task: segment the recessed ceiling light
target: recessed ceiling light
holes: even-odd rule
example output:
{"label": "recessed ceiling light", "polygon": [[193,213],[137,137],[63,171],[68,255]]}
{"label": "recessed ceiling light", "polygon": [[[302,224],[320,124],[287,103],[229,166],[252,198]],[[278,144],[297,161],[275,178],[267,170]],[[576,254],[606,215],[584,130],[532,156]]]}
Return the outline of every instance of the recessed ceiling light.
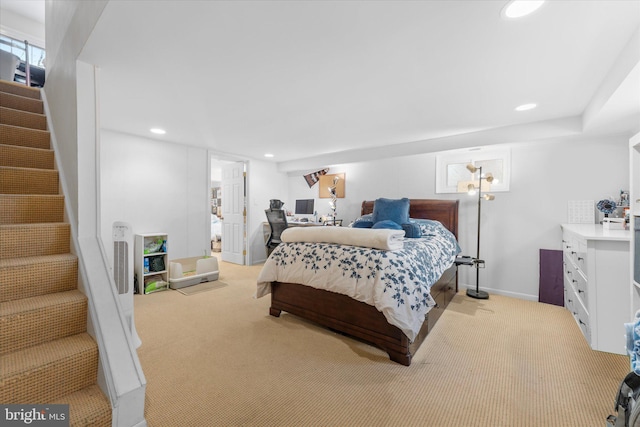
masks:
{"label": "recessed ceiling light", "polygon": [[166,131],[164,129],[158,128],[151,128],[150,131],[151,132],[155,134],[162,135],[166,134]]}
{"label": "recessed ceiling light", "polygon": [[519,18],[531,14],[544,4],[544,0],[511,0],[502,10],[501,14],[504,18],[511,19]]}
{"label": "recessed ceiling light", "polygon": [[274,156],[274,155],[270,153],[266,153],[265,155],[264,153],[264,157],[269,158],[273,158]]}
{"label": "recessed ceiling light", "polygon": [[524,104],[519,106],[514,109],[517,111],[525,111],[533,109],[537,107],[537,104],[533,103],[527,103],[529,104]]}

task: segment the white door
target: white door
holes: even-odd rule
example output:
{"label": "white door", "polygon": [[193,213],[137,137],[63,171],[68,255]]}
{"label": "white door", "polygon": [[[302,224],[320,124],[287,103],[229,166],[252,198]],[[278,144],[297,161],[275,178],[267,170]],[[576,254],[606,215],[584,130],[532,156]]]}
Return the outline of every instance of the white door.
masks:
{"label": "white door", "polygon": [[222,243],[221,256],[223,261],[231,262],[236,264],[245,265],[245,238],[246,216],[245,187],[245,166],[244,162],[237,162],[222,166],[222,193],[223,197],[222,206]]}

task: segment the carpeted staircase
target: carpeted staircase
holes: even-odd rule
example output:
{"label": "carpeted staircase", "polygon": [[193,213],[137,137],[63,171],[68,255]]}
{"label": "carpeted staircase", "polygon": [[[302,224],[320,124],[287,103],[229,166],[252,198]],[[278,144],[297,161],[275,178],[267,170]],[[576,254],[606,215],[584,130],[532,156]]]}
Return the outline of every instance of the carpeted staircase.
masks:
{"label": "carpeted staircase", "polygon": [[4,404],[70,404],[70,425],[83,426],[111,426],[112,409],[109,401],[98,386],[98,346],[87,332],[87,299],[78,288],[78,262],[76,256],[70,253],[70,225],[64,222],[64,196],[59,193],[59,178],[54,166],[54,153],[50,146],[50,138],[39,90],[0,80],[0,402]]}

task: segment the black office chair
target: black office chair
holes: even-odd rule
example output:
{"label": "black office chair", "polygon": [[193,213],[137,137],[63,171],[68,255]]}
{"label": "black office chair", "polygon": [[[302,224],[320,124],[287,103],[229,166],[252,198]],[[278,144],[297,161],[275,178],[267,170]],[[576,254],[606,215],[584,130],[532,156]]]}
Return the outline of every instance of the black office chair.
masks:
{"label": "black office chair", "polygon": [[269,224],[271,231],[270,235],[267,241],[266,246],[268,251],[268,255],[270,255],[274,248],[281,243],[281,234],[288,226],[285,211],[281,209],[266,209],[265,211]]}

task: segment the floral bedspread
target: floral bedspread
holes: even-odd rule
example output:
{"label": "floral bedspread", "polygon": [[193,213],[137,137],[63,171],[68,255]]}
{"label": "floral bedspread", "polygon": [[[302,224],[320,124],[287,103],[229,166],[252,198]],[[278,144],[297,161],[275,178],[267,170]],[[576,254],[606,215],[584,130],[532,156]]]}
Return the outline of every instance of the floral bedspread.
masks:
{"label": "floral bedspread", "polygon": [[413,341],[420,329],[427,313],[435,304],[429,289],[453,263],[460,249],[452,233],[438,223],[423,232],[422,238],[405,238],[403,248],[395,251],[388,251],[355,246],[321,243],[282,243],[275,249],[265,263],[258,277],[256,298],[270,294],[272,281],[297,283],[346,295],[357,300],[374,306],[383,313],[389,323],[398,327]]}

